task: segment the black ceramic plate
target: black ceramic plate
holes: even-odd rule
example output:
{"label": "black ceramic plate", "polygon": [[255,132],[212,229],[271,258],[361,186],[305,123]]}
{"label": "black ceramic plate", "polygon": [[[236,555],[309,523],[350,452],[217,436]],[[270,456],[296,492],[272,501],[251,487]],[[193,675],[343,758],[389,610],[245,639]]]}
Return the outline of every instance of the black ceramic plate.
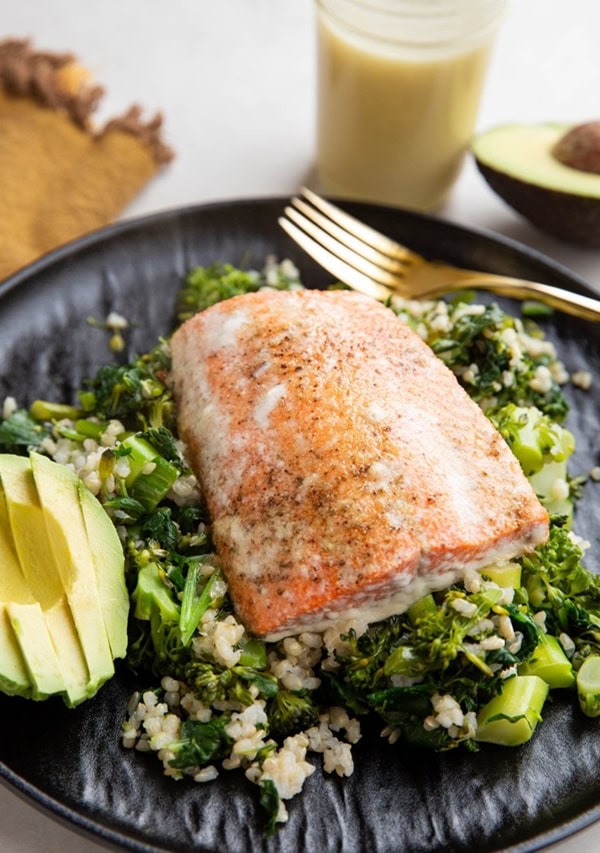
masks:
{"label": "black ceramic plate", "polygon": [[[411,851],[451,851],[534,850],[600,818],[600,730],[574,708],[572,698],[549,705],[544,722],[531,743],[515,751],[486,746],[478,753],[417,754],[400,747],[391,748],[375,735],[365,736],[355,750],[355,775],[345,780],[324,776],[319,769],[307,782],[303,793],[289,803],[290,820],[269,843],[263,841],[255,788],[235,773],[223,773],[217,782],[203,786],[164,778],[158,760],[121,749],[119,731],[134,680],[123,668],[95,699],[70,712],[57,700],[38,705],[14,698],[0,697],[0,777],[43,809],[104,841],[136,850],[285,851]],[[220,259],[236,264],[259,265],[268,253],[295,259],[309,285],[321,286],[329,279],[295,248],[276,224],[285,200],[275,199],[186,209],[112,227],[57,252],[0,286],[0,399],[11,393],[24,405],[37,397],[69,400],[83,379],[109,358],[106,334],[87,325],[86,317],[105,318],[109,311],[117,311],[135,323],[128,338],[129,354],[147,349],[171,327],[175,292],[181,277],[190,267]],[[351,205],[352,211],[422,253],[464,265],[532,278],[583,291],[584,284],[546,259],[515,244],[429,218],[376,207]],[[573,407],[570,423],[579,445],[572,471],[583,474],[600,461],[600,336],[598,327],[558,315],[546,325],[569,369],[591,369],[596,380],[590,391],[570,390]],[[600,486],[590,483],[576,523],[579,533],[596,544],[600,514]],[[599,547],[594,543],[588,565],[599,565]]]}

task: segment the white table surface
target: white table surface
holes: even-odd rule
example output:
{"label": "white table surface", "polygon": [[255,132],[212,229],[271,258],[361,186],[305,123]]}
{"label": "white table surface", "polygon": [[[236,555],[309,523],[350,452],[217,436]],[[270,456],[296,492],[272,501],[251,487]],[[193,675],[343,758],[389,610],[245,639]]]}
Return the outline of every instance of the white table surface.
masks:
{"label": "white table surface", "polygon": [[[107,89],[99,115],[114,115],[138,100],[151,112],[159,108],[165,110],[167,138],[177,150],[177,159],[125,212],[128,217],[206,201],[289,194],[312,173],[315,87],[313,13],[311,0],[89,0],[85,4],[72,0],[0,2],[0,37],[31,37],[38,48],[74,51]],[[592,0],[513,0],[496,48],[480,113],[479,130],[502,122],[579,121],[600,118],[597,109],[600,75],[597,40],[600,29],[600,4]],[[492,193],[469,160],[442,215],[455,222],[492,230],[542,251],[586,278],[600,292],[600,251],[576,249],[540,233],[517,216]],[[0,786],[0,852],[5,853],[55,853],[91,851],[102,848],[36,811],[8,790]],[[599,853],[600,824],[549,848],[556,853]]]}

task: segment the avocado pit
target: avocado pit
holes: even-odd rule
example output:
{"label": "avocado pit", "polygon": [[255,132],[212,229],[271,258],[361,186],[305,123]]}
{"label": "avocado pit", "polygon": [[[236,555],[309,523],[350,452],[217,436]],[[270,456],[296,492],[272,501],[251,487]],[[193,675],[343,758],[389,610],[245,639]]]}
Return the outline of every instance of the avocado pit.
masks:
{"label": "avocado pit", "polygon": [[575,126],[560,124],[545,124],[531,125],[519,124],[499,126],[478,135],[472,143],[472,150],[478,169],[489,185],[507,204],[540,229],[566,242],[593,248],[600,248],[600,121],[591,121]]}
{"label": "avocado pit", "polygon": [[564,165],[577,170],[600,175],[600,121],[592,121],[574,127],[561,137],[555,145],[552,152],[555,158]]}

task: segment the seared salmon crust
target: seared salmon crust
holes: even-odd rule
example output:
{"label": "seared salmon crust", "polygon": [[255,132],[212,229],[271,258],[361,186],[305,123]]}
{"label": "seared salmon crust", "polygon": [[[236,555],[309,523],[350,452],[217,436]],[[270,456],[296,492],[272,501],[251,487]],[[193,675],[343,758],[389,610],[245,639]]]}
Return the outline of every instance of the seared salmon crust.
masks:
{"label": "seared salmon crust", "polygon": [[421,339],[389,309],[360,294],[343,291],[264,291],[221,302],[189,319],[172,337],[172,382],[178,406],[178,426],[208,506],[214,543],[239,617],[249,631],[272,639],[355,617],[372,621],[403,610],[429,590],[444,588],[471,569],[479,569],[498,559],[510,559],[546,540],[549,520],[509,447],[452,374]]}

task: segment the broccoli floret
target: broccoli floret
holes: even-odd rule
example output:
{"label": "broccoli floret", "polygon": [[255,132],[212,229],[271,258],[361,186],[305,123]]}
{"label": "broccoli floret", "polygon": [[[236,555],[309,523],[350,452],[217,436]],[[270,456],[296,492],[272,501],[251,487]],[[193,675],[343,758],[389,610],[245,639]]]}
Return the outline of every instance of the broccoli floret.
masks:
{"label": "broccoli floret", "polygon": [[216,701],[224,701],[227,697],[227,691],[233,678],[233,673],[231,669],[221,669],[209,663],[194,660],[188,662],[178,675],[191,687],[195,695],[206,705],[210,705]]}
{"label": "broccoli floret", "polygon": [[261,271],[246,271],[236,268],[229,264],[215,263],[207,267],[196,267],[187,275],[177,297],[176,309],[177,319],[181,324],[195,314],[223,300],[247,293],[254,292],[265,286],[286,290],[300,285],[297,271],[289,262],[280,264],[272,261]]}
{"label": "broccoli floret", "polygon": [[503,407],[486,411],[487,415],[511,448],[539,498],[551,515],[562,515],[571,520],[573,509],[573,502],[568,485],[567,463],[575,447],[575,441],[571,432],[534,407],[517,406],[511,403]]}
{"label": "broccoli floret", "polygon": [[312,701],[308,691],[304,690],[299,691],[279,690],[273,697],[268,709],[268,716],[270,732],[274,737],[281,738],[309,728],[319,723],[319,711]]}
{"label": "broccoli floret", "polygon": [[221,301],[242,294],[257,291],[261,285],[261,278],[257,272],[240,270],[229,264],[215,263],[207,267],[197,267],[190,271],[186,277],[177,297],[176,310],[178,322],[182,322],[199,312]]}
{"label": "broccoli floret", "polygon": [[162,340],[151,352],[135,358],[126,365],[110,364],[102,366],[94,377],[85,383],[85,387],[79,391],[79,398],[82,409],[86,415],[94,415],[101,419],[119,418],[127,428],[147,430],[151,428],[156,429],[165,426],[169,429],[174,426],[175,411],[171,393],[165,381],[170,364],[170,358],[165,344]]}
{"label": "broccoli floret", "polygon": [[543,610],[546,614],[546,626],[549,632],[558,635],[563,631],[574,641],[576,648],[572,661],[576,669],[587,655],[600,653],[600,576],[588,571],[583,564],[583,550],[566,527],[562,518],[553,518],[548,542],[531,553],[520,558],[523,569],[523,585],[527,593],[530,605],[535,610]]}

